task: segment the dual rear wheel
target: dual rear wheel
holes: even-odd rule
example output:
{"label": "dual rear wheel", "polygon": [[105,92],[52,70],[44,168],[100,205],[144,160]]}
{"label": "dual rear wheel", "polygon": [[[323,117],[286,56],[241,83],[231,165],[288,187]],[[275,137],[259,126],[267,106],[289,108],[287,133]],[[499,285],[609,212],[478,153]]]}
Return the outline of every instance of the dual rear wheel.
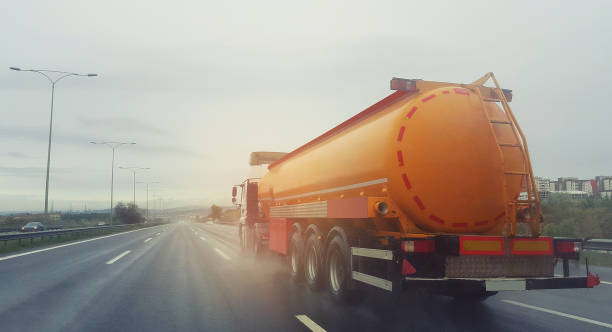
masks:
{"label": "dual rear wheel", "polygon": [[355,297],[355,292],[349,289],[350,281],[350,249],[347,243],[341,235],[334,235],[326,248],[324,248],[322,237],[315,233],[310,233],[304,243],[298,232],[294,232],[291,237],[289,246],[288,261],[289,271],[292,279],[301,281],[303,279],[312,290],[320,290],[326,286],[333,298],[341,302],[351,301]]}

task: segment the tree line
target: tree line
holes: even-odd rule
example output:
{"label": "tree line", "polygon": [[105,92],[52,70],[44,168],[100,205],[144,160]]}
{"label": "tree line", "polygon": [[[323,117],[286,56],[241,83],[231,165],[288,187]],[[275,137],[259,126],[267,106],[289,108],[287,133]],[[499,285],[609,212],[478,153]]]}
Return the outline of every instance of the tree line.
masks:
{"label": "tree line", "polygon": [[544,218],[543,231],[545,235],[566,237],[593,238],[612,238],[612,199],[597,199],[593,198],[579,199],[573,199],[567,195],[552,193],[550,197],[542,201],[542,210]]}

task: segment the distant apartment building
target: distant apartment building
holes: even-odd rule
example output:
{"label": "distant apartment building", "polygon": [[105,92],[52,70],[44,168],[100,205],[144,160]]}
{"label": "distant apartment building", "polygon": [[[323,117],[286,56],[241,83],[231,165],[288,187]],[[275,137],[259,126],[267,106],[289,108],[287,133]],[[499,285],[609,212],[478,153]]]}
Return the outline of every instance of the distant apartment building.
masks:
{"label": "distant apartment building", "polygon": [[600,198],[612,198],[612,176],[596,176],[594,181],[596,192],[596,196]]}
{"label": "distant apartment building", "polygon": [[[575,199],[581,199],[591,197],[595,197],[605,199],[612,199],[612,176],[596,176],[595,179],[581,179],[574,177],[561,177],[556,180],[552,180],[544,177],[535,177],[536,188],[540,199],[545,199],[549,197],[551,192],[555,192],[567,195]],[[524,187],[520,195],[520,199],[526,199],[527,195]]]}
{"label": "distant apartment building", "polygon": [[538,191],[539,198],[541,199],[545,199],[549,197],[550,196],[551,188],[551,180],[546,178],[540,177],[535,177],[536,190]]}

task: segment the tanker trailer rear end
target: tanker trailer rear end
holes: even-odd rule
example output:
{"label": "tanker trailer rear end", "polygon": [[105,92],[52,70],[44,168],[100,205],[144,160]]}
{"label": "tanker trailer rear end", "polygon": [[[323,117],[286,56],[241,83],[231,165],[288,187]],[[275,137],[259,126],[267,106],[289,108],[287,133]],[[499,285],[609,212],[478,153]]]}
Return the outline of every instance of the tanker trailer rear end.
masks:
{"label": "tanker trailer rear end", "polygon": [[[482,299],[501,290],[592,287],[599,283],[597,276],[569,277],[568,261],[578,259],[580,240],[540,236],[541,211],[525,139],[508,104],[512,97],[511,91],[500,88],[493,74],[489,73],[472,84],[458,84],[393,78],[390,87],[396,92],[305,145],[288,154],[280,154],[268,167],[268,172],[260,179],[248,179],[242,186],[244,213],[240,230],[241,242],[245,248],[265,248],[286,256],[290,273],[294,279],[304,279],[312,289],[327,287],[336,298],[345,299],[362,283],[391,291],[399,291],[410,288],[426,288],[445,295]],[[564,277],[555,279],[553,270],[557,259],[564,264]],[[494,89],[483,85],[489,78],[494,82]]]}

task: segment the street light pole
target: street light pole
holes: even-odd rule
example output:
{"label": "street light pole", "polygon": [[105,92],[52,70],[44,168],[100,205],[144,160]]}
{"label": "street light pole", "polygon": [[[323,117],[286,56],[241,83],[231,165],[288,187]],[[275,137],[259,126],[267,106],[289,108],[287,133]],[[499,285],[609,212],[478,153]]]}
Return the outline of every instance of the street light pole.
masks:
{"label": "street light pole", "polygon": [[136,183],[142,184],[146,184],[146,217],[148,220],[149,216],[149,185],[152,184],[158,184],[161,182],[138,182]]}
{"label": "street light pole", "polygon": [[111,176],[110,211],[110,225],[114,224],[113,223],[113,203],[114,183],[114,172],[115,150],[123,145],[133,145],[137,143],[131,142],[130,143],[124,142],[96,142],[92,141],[89,143],[99,145],[105,145],[111,148],[112,150]]}
{"label": "street light pole", "polygon": [[136,188],[136,171],[139,170],[148,170],[151,168],[135,167],[123,167],[119,166],[120,169],[125,169],[131,171],[133,174],[133,203],[135,208],[136,206],[136,194],[135,196]]}
{"label": "street light pole", "polygon": [[[51,84],[51,95],[50,118],[49,130],[48,147],[47,163],[46,167],[45,196],[45,206],[44,210],[45,218],[49,217],[48,216],[48,200],[49,184],[50,162],[50,158],[52,135],[53,114],[54,100],[54,96],[55,84],[65,77],[71,76],[94,77],[99,75],[91,73],[89,74],[82,74],[67,72],[48,70],[27,69],[23,69],[16,67],[9,67],[10,70],[29,72],[37,73],[43,75]],[[55,75],[60,76],[54,79],[52,79],[48,74]]]}

